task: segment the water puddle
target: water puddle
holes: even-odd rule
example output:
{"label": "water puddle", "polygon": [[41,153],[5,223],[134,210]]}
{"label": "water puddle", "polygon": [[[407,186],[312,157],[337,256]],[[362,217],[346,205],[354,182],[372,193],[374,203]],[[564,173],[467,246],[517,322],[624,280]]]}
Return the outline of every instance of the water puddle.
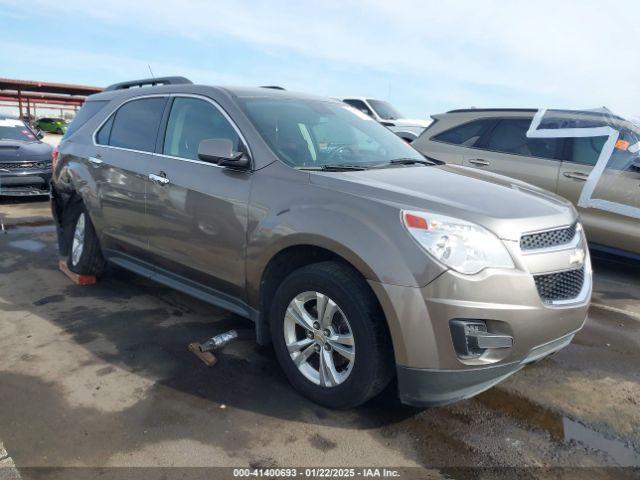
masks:
{"label": "water puddle", "polygon": [[620,441],[607,438],[595,431],[579,423],[563,416],[562,421],[564,432],[565,441],[575,440],[592,449],[599,450],[605,452],[619,465],[625,467],[636,466],[640,466],[640,455]]}
{"label": "water puddle", "polygon": [[32,252],[38,252],[44,249],[47,245],[42,242],[34,240],[24,239],[26,240],[17,240],[9,242],[8,245],[15,248]]}
{"label": "water puddle", "polygon": [[560,442],[576,441],[591,449],[600,451],[605,453],[619,465],[626,467],[640,465],[640,455],[634,449],[627,446],[624,442],[610,438],[576,421],[534,403],[527,399],[500,389],[495,388],[476,397],[477,401],[490,409],[503,412],[513,418],[548,432],[553,440]]}

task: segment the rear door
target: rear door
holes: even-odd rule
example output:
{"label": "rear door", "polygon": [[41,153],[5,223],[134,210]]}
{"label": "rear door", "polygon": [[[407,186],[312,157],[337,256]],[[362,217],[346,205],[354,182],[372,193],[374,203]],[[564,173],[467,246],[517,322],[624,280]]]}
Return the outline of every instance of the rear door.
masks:
{"label": "rear door", "polygon": [[162,117],[168,98],[163,96],[152,96],[133,99],[124,103],[104,122],[95,135],[95,152],[89,159],[98,199],[100,220],[103,236],[103,248],[123,252],[144,260],[148,258],[147,251],[148,237],[146,229],[147,223],[145,208],[145,200],[147,192],[149,162],[153,154]]}
{"label": "rear door", "polygon": [[247,209],[252,173],[244,171],[237,171],[199,160],[197,154],[199,143],[205,139],[225,138],[231,140],[236,151],[248,151],[239,131],[226,114],[217,104],[208,98],[192,96],[174,96],[158,146],[158,153],[148,165],[146,174],[155,176],[156,182],[150,182],[147,203],[149,249],[155,263],[168,276],[177,275],[179,281],[191,280],[214,290],[213,295],[225,294],[238,299],[244,297],[245,267],[244,258],[246,241]]}
{"label": "rear door", "polygon": [[[615,149],[613,154],[600,178],[595,180],[595,188],[591,197],[596,202],[605,201],[604,208],[591,207],[587,208],[578,207],[589,241],[600,244],[640,254],[640,179],[639,156],[624,149]],[[601,151],[608,137],[584,137],[568,139],[566,151],[559,178],[558,189],[559,194],[577,204],[587,179],[598,159]]]}
{"label": "rear door", "polygon": [[553,192],[557,192],[557,184],[564,140],[555,138],[549,139],[533,139],[526,136],[531,123],[531,118],[502,118],[475,144],[473,153],[464,155],[463,165],[497,173],[524,181]]}

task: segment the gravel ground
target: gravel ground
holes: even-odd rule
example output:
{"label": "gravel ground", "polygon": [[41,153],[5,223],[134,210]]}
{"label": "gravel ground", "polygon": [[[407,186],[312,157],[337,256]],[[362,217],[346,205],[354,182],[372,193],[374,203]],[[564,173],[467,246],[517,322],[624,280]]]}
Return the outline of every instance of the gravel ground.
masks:
{"label": "gravel ground", "polygon": [[[0,442],[11,465],[0,474],[15,474],[14,463],[24,478],[71,478],[74,471],[82,478],[97,476],[95,467],[271,467],[300,466],[408,467],[403,473],[421,478],[480,478],[516,474],[538,479],[553,476],[616,478],[640,475],[640,470],[610,468],[640,466],[640,267],[606,257],[594,261],[596,276],[594,299],[587,324],[571,345],[553,357],[529,367],[480,396],[448,407],[419,410],[397,405],[392,391],[353,411],[330,411],[307,401],[290,388],[271,351],[244,340],[230,345],[219,357],[218,366],[208,369],[186,350],[189,343],[247,322],[233,315],[114,267],[96,286],[75,286],[57,270],[55,236],[46,201],[36,200],[21,202],[2,200],[0,213],[7,230],[0,238]],[[210,470],[181,470],[181,478],[214,478]],[[107,473],[133,479],[130,468],[100,470],[103,479]],[[157,478],[158,469],[139,469],[134,478]],[[465,470],[478,465],[488,470]]]}

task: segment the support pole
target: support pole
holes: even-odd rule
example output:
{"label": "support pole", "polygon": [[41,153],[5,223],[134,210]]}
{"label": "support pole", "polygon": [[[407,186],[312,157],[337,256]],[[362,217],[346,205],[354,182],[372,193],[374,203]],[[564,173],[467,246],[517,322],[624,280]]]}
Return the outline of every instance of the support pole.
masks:
{"label": "support pole", "polygon": [[19,118],[21,119],[23,118],[22,101],[21,90],[18,90],[18,98],[19,114]]}

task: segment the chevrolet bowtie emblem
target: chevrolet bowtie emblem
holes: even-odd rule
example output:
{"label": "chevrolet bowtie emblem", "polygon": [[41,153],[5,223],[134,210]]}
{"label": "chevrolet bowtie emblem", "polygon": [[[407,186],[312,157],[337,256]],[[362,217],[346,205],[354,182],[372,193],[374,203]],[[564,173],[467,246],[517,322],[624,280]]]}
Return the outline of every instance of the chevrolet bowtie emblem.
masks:
{"label": "chevrolet bowtie emblem", "polygon": [[580,248],[577,248],[569,257],[569,263],[573,265],[574,264],[581,264],[584,262],[585,258],[585,253],[584,249]]}

